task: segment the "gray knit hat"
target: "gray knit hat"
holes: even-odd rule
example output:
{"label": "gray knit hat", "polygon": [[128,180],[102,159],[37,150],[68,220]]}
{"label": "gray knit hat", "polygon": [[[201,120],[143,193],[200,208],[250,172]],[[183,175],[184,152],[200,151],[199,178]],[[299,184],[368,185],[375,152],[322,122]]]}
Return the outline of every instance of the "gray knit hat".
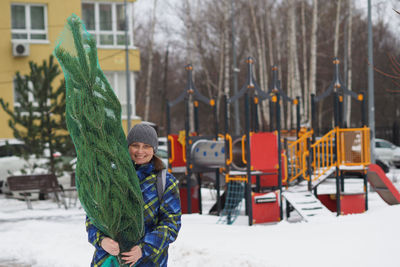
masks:
{"label": "gray knit hat", "polygon": [[134,142],[139,142],[151,145],[154,149],[154,153],[156,153],[158,149],[158,141],[157,134],[154,128],[151,126],[147,124],[143,123],[139,123],[134,126],[129,132],[127,138],[128,146],[129,146]]}

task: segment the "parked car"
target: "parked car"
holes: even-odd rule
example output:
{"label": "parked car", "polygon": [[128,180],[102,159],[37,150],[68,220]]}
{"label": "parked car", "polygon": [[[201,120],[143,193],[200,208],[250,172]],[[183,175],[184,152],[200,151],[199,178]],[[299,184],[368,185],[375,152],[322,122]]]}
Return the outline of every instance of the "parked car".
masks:
{"label": "parked car", "polygon": [[159,158],[160,157],[166,167],[168,168],[168,153],[167,146],[163,145],[159,145],[158,148],[158,150],[156,154]]}
{"label": "parked car", "polygon": [[158,137],[158,146],[168,146],[168,141],[167,137]]}
{"label": "parked car", "polygon": [[390,165],[393,164],[398,168],[400,168],[400,147],[397,146],[386,140],[377,138],[375,140],[375,155],[376,159],[378,159]]}

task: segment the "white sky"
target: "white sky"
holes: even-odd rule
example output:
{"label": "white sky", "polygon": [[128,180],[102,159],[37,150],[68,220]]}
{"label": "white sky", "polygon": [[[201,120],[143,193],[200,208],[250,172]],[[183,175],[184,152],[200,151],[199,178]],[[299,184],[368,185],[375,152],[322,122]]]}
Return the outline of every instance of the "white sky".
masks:
{"label": "white sky", "polygon": [[[382,17],[390,26],[394,32],[400,27],[400,15],[394,12],[393,9],[400,10],[400,0],[371,0],[372,10],[372,17],[374,21]],[[157,0],[157,17],[159,25],[172,27],[174,28],[178,28],[182,26],[176,15],[176,6],[178,6],[185,0]],[[135,3],[135,11],[136,19],[141,20],[150,19],[154,0],[138,0]],[[156,38],[162,40],[169,41],[175,37],[169,33],[165,34],[159,27],[156,31]],[[367,14],[368,0],[355,0],[355,6],[357,9],[365,11],[365,17]],[[342,7],[346,1],[348,0],[342,0]]]}

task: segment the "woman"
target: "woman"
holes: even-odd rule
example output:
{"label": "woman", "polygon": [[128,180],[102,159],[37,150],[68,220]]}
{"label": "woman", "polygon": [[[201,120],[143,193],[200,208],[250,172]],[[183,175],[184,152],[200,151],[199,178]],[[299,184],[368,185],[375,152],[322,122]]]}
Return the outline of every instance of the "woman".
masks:
{"label": "woman", "polygon": [[[157,182],[157,173],[165,168],[163,162],[154,154],[157,152],[158,144],[157,134],[153,127],[143,123],[135,125],[130,131],[127,137],[129,152],[138,176],[143,197],[145,203],[144,212],[145,235],[137,245],[127,252],[121,253],[121,258],[130,266],[167,266],[169,244],[175,241],[181,226],[181,211],[178,186],[177,181],[172,174],[167,173],[165,187],[161,199],[159,199],[156,186]],[[93,244],[96,249],[91,266],[99,266],[111,255],[116,256],[120,254],[119,246],[117,242],[106,236],[101,232],[86,217],[86,226],[89,242]]]}

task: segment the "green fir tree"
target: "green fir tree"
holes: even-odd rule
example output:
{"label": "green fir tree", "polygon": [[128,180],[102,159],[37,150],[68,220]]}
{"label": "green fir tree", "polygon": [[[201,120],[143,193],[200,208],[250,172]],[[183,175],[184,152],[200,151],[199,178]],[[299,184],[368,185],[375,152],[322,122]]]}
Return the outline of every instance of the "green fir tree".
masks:
{"label": "green fir tree", "polygon": [[[62,166],[58,162],[61,158],[55,158],[55,151],[60,152],[64,155],[74,153],[74,149],[72,141],[67,131],[65,120],[65,82],[63,79],[56,89],[53,84],[61,72],[60,67],[54,62],[54,58],[51,54],[48,61],[44,60],[41,65],[29,61],[30,72],[23,76],[17,71],[15,78],[15,91],[16,97],[19,104],[13,108],[0,97],[0,105],[10,117],[8,123],[13,132],[14,138],[24,141],[27,150],[22,150],[21,156],[27,159],[31,153],[38,157],[48,157],[48,167],[51,173],[55,173],[62,170]],[[45,149],[50,152],[44,155]]]}
{"label": "green fir tree", "polygon": [[77,156],[76,176],[79,198],[88,216],[94,225],[105,234],[118,242],[122,252],[130,250],[144,234],[143,215],[143,201],[138,179],[129,154],[126,138],[122,128],[121,119],[121,106],[98,63],[96,44],[92,36],[85,31],[83,24],[78,16],[73,15],[68,18],[66,26],[59,39],[54,52],[63,69],[66,80],[67,99],[66,106],[66,112],[67,126],[76,148]]}

